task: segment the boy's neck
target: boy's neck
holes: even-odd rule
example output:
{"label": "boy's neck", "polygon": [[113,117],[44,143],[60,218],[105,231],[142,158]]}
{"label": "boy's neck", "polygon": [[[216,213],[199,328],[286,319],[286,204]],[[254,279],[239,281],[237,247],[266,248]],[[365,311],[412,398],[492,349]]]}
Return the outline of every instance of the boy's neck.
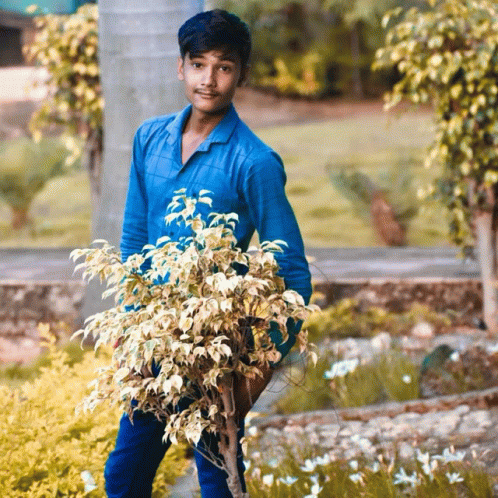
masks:
{"label": "boy's neck", "polygon": [[183,129],[182,134],[186,134],[198,136],[207,137],[211,132],[224,117],[230,108],[228,107],[221,112],[214,114],[208,114],[200,112],[192,108],[192,111],[187,119]]}

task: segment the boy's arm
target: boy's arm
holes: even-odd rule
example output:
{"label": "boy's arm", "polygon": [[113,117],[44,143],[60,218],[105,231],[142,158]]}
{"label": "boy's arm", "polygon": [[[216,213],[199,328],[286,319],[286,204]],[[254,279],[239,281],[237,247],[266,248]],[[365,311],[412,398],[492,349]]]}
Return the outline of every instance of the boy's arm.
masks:
{"label": "boy's arm", "polygon": [[[307,305],[312,291],[310,273],[304,251],[304,245],[296,219],[285,193],[286,177],[281,159],[275,152],[269,151],[258,156],[249,167],[242,186],[242,190],[248,207],[251,219],[259,235],[260,241],[283,240],[288,244],[282,248],[284,252],[274,254],[280,266],[279,275],[283,277],[287,288],[294,290],[302,296]],[[287,324],[289,336],[289,340],[282,344],[282,335],[276,326],[272,327],[270,335],[278,350],[284,358],[296,341],[296,336],[302,324],[289,320]]]}
{"label": "boy's arm", "polygon": [[[252,164],[245,178],[242,190],[249,209],[251,219],[258,233],[260,241],[284,240],[287,244],[282,253],[275,254],[280,267],[279,275],[284,278],[286,288],[297,291],[308,304],[311,294],[311,278],[304,252],[304,247],[298,225],[294,214],[285,194],[285,186],[286,178],[282,162],[276,153],[266,153]],[[262,377],[257,376],[252,380],[242,376],[235,377],[234,386],[235,404],[239,421],[244,418],[254,403],[269,383],[272,377],[274,366],[270,365],[261,369]],[[270,330],[270,336],[282,358],[286,355],[294,344],[301,325],[290,319],[287,323],[289,338],[286,342],[282,344],[282,335],[275,322]]]}
{"label": "boy's arm", "polygon": [[120,245],[122,260],[124,262],[133,254],[140,253],[148,241],[147,224],[147,203],[144,179],[143,150],[141,145],[140,128],[135,135],[133,145],[132,157],[129,178],[129,183],[124,213],[121,241]]}

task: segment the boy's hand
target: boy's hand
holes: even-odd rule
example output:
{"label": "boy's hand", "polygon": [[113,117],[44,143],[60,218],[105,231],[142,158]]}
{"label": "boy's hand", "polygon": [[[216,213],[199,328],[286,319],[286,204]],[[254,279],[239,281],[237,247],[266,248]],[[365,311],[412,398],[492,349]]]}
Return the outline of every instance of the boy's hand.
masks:
{"label": "boy's hand", "polygon": [[238,421],[243,420],[249,411],[271,380],[274,369],[269,366],[259,368],[262,371],[263,377],[257,376],[253,379],[250,379],[244,376],[234,376],[234,380],[233,387],[236,412]]}

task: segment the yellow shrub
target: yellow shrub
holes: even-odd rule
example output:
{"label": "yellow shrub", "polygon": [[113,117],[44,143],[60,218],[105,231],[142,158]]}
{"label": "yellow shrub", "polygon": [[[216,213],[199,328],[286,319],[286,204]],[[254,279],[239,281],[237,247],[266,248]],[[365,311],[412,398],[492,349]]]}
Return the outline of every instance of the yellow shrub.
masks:
{"label": "yellow shrub", "polygon": [[[96,359],[93,352],[86,353],[82,362],[71,366],[67,365],[68,355],[61,351],[52,351],[51,367],[42,369],[42,373],[35,381],[25,383],[20,390],[12,390],[5,386],[0,386],[0,402],[3,414],[0,418],[0,494],[1,498],[20,497],[26,498],[59,497],[105,497],[103,471],[106,458],[114,445],[120,414],[119,408],[106,406],[90,414],[75,414],[75,408],[87,392],[87,385],[95,376],[94,369],[105,364],[105,358]],[[184,447],[172,446],[158,471],[153,492],[154,498],[165,497],[169,485],[185,471]],[[92,491],[85,491],[85,484],[81,475],[82,471],[89,471],[98,487]]]}

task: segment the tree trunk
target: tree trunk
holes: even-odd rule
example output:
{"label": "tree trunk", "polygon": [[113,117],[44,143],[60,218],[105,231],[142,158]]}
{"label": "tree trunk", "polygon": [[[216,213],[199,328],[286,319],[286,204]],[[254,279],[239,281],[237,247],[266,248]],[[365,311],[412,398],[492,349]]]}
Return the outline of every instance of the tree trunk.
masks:
{"label": "tree trunk", "polygon": [[12,228],[16,230],[21,228],[28,224],[30,220],[28,214],[28,209],[24,208],[19,208],[11,207],[12,219],[11,217]]}
{"label": "tree trunk", "polygon": [[86,171],[88,171],[92,205],[92,210],[95,212],[98,207],[100,199],[101,187],[102,157],[103,146],[101,133],[94,130],[91,130],[84,147],[83,159]]}
{"label": "tree trunk", "polygon": [[473,224],[475,230],[477,251],[481,273],[483,292],[483,315],[484,321],[489,332],[493,334],[498,333],[498,300],[496,262],[497,234],[492,212],[484,211],[479,211],[474,214]]}
{"label": "tree trunk", "polygon": [[[177,78],[177,58],[179,54],[177,39],[178,28],[187,19],[202,10],[203,0],[150,0],[146,2],[131,2],[127,0],[99,0],[99,58],[103,96],[105,100],[103,163],[102,174],[95,163],[91,174],[100,179],[101,191],[100,200],[92,214],[92,238],[105,238],[114,246],[119,246],[123,213],[127,190],[133,137],[138,126],[149,117],[179,111],[185,104],[183,87]],[[82,314],[85,318],[113,305],[113,300],[101,301],[103,288],[92,282],[88,285]]]}
{"label": "tree trunk", "polygon": [[406,243],[405,235],[406,229],[397,221],[394,211],[392,207],[384,197],[384,195],[379,191],[372,196],[370,208],[373,223],[377,233],[383,242],[389,247],[396,246],[404,246]]}
{"label": "tree trunk", "polygon": [[363,86],[362,84],[360,68],[361,60],[360,45],[359,28],[359,24],[357,21],[352,27],[350,35],[351,39],[351,51],[353,63],[353,72],[352,76],[353,82],[353,92],[356,98],[362,99],[364,96]]}
{"label": "tree trunk", "polygon": [[227,480],[227,485],[233,497],[234,498],[249,498],[248,493],[243,493],[237,465],[238,429],[238,425],[236,421],[236,414],[233,393],[233,376],[229,375],[223,380],[220,386],[222,390],[221,394],[224,406],[224,410],[227,414],[226,427],[226,434],[221,434],[220,439],[219,450],[224,460],[226,468],[225,469],[228,475]]}

